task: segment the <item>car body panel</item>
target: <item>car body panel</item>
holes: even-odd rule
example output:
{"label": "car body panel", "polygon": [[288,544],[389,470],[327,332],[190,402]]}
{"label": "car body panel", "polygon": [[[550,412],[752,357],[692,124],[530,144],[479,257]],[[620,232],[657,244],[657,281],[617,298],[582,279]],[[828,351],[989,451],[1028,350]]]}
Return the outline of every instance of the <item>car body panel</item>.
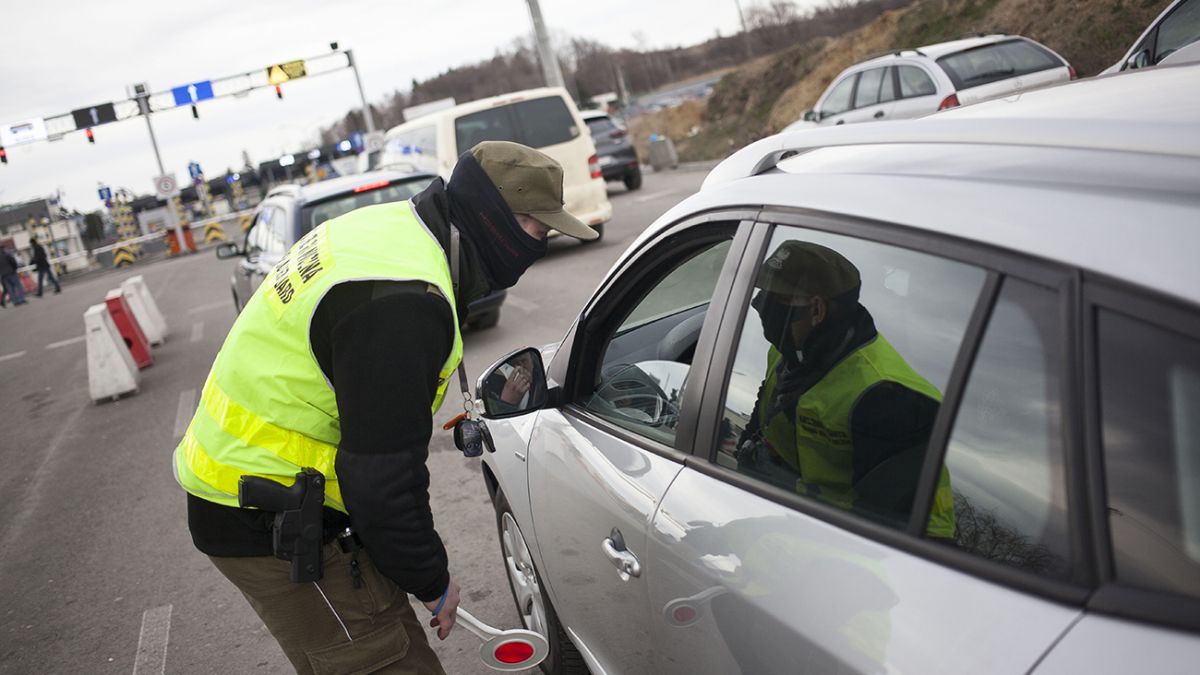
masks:
{"label": "car body panel", "polygon": [[1171,630],[1093,614],[1083,617],[1068,633],[1034,671],[1032,675],[1073,675],[1079,673],[1094,675],[1124,675],[1130,673],[1154,673],[1158,675],[1186,675],[1195,673],[1200,662],[1200,636],[1182,631]]}
{"label": "car body panel", "polygon": [[646,553],[646,531],[662,496],[682,465],[643,450],[605,431],[592,419],[571,411],[545,410],[540,415],[528,449],[530,507],[533,513],[533,531],[538,534],[542,576],[551,590],[555,610],[606,670],[623,673],[654,673],[652,645],[642,623],[631,619],[645,614],[647,595],[644,579],[635,577],[622,581],[601,547],[614,528],[620,529],[628,550],[643,560]]}
{"label": "car body panel", "polygon": [[[650,625],[660,672],[827,673],[1026,673],[1080,614],[1080,609],[1067,607],[990,583],[874,542],[687,468],[674,481],[652,526],[647,579],[650,586]],[[694,619],[686,612],[679,616],[680,606],[691,608]]]}
{"label": "car body panel", "polygon": [[[1178,8],[1189,3],[1194,3],[1200,0],[1175,0],[1157,16],[1134,42],[1127,52],[1115,63],[1102,71],[1100,75],[1105,75],[1132,69],[1135,58],[1138,53],[1149,48],[1148,41],[1167,17],[1171,15]],[[1193,62],[1200,58],[1200,48],[1195,47],[1199,42],[1192,42],[1162,59],[1158,65]],[[1143,67],[1154,67],[1155,63]]]}

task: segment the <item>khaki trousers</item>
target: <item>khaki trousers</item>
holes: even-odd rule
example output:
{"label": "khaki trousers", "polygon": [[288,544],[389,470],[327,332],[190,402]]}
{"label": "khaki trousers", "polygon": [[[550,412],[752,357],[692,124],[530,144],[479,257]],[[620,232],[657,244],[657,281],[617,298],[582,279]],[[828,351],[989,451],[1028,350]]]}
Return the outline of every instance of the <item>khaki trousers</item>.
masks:
{"label": "khaki trousers", "polygon": [[271,557],[226,558],[210,557],[216,568],[240,590],[260,617],[300,675],[340,675],[378,673],[401,675],[444,675],[444,671],[429,644],[423,627],[417,618],[405,594],[395,584],[378,572],[366,551],[357,552],[362,587],[355,589],[351,572],[351,554],[343,552],[335,542],[323,547],[324,576],[319,582],[296,584],[289,581],[290,563]]}

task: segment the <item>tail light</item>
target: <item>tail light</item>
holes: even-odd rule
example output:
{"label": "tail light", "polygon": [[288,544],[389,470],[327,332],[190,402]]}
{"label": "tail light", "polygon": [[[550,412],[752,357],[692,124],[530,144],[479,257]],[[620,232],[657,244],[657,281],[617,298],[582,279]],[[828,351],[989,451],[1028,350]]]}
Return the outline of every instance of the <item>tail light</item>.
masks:
{"label": "tail light", "polygon": [[937,110],[941,111],[949,108],[958,107],[960,103],[955,92],[946,97],[938,106]]}
{"label": "tail light", "polygon": [[588,158],[588,166],[591,178],[593,179],[602,178],[602,173],[599,164],[598,155],[594,154]]}
{"label": "tail light", "polygon": [[1069,77],[1070,80],[1074,80],[1078,79],[1077,71],[1074,67],[1069,65],[1068,67]]}
{"label": "tail light", "polygon": [[381,181],[360,186],[353,189],[353,193],[360,193],[386,187],[389,185],[389,181]]}

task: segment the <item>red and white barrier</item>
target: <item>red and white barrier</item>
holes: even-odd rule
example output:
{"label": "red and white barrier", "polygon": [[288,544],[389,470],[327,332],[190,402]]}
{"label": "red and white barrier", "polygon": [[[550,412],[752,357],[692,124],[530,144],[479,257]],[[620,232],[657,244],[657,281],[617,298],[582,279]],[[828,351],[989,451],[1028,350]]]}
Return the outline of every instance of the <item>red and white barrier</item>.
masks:
{"label": "red and white barrier", "polygon": [[144,369],[154,364],[149,342],[125,300],[123,293],[120,289],[113,289],[105,295],[105,304],[113,322],[128,348],[138,369]]}
{"label": "red and white barrier", "polygon": [[89,394],[94,403],[106,398],[115,399],[124,393],[137,392],[140,381],[140,373],[124,340],[109,314],[107,303],[90,306],[84,314],[88,367]]}
{"label": "red and white barrier", "polygon": [[168,335],[168,329],[165,321],[146,285],[141,275],[136,275],[123,281],[120,288],[126,302],[151,345],[159,345],[163,343]]}

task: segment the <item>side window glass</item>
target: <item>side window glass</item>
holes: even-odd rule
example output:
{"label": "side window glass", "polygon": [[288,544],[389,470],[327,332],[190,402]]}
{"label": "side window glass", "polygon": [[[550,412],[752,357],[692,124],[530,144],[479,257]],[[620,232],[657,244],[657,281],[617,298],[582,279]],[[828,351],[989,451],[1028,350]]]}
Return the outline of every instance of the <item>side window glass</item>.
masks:
{"label": "side window glass", "polygon": [[290,220],[285,217],[286,212],[282,209],[276,208],[272,208],[273,212],[268,244],[266,248],[269,252],[281,254],[286,253],[289,247],[289,232]]}
{"label": "side window glass", "polygon": [[1098,311],[1100,406],[1109,521],[1117,579],[1125,584],[1200,598],[1200,341],[1106,310]]}
{"label": "side window glass", "polygon": [[889,102],[897,99],[895,80],[896,68],[889,66],[885,72],[881,86],[879,98],[879,102]]}
{"label": "side window glass", "polygon": [[839,114],[851,110],[851,98],[858,75],[855,74],[847,77],[835,85],[823,103],[820,112],[822,117]]}
{"label": "side window glass", "polygon": [[936,87],[928,75],[920,67],[905,65],[900,65],[897,71],[900,87],[900,98],[909,98],[936,94]]}
{"label": "side window glass", "polygon": [[680,261],[659,280],[646,283],[649,289],[621,320],[620,325],[602,348],[603,357],[594,391],[584,402],[584,407],[595,414],[631,431],[668,445],[673,446],[681,396],[706,314],[732,240],[724,240],[709,245]]}
{"label": "side window glass", "polygon": [[859,84],[855,96],[854,106],[856,109],[875,104],[879,102],[879,94],[884,74],[887,68],[874,68],[863,72],[860,77]]}
{"label": "side window glass", "polygon": [[1195,41],[1200,39],[1200,1],[1194,0],[1184,3],[1177,7],[1160,25],[1158,29],[1158,38],[1152,63],[1157,63],[1175,51]]}
{"label": "side window glass", "polygon": [[496,140],[520,142],[521,141],[512,125],[511,106],[503,106],[462,116],[455,120],[455,130],[458,153],[465,152],[481,141]]}
{"label": "side window glass", "polygon": [[[757,272],[751,303],[743,312],[742,330],[729,376],[716,463],[767,483],[901,529],[907,525],[927,445],[959,347],[987,274],[981,269],[897,247],[792,227],[779,227]],[[953,516],[939,511],[942,521]]]}
{"label": "side window glass", "polygon": [[551,96],[515,104],[514,109],[522,132],[523,142],[530,147],[540,148],[569,141],[577,137],[581,132],[561,96]]}
{"label": "side window glass", "polygon": [[259,212],[251,229],[248,235],[249,252],[254,253],[266,250],[266,241],[271,225],[273,210],[271,207],[265,207]]}
{"label": "side window glass", "polygon": [[957,547],[981,557],[1047,577],[1065,579],[1070,577],[1070,559],[1067,504],[1061,424],[1060,368],[1061,362],[1058,298],[1053,290],[1010,278],[1005,281],[974,362],[950,437],[946,458],[952,493],[939,492],[935,497],[935,511],[940,500],[948,500],[954,520],[950,524]]}

